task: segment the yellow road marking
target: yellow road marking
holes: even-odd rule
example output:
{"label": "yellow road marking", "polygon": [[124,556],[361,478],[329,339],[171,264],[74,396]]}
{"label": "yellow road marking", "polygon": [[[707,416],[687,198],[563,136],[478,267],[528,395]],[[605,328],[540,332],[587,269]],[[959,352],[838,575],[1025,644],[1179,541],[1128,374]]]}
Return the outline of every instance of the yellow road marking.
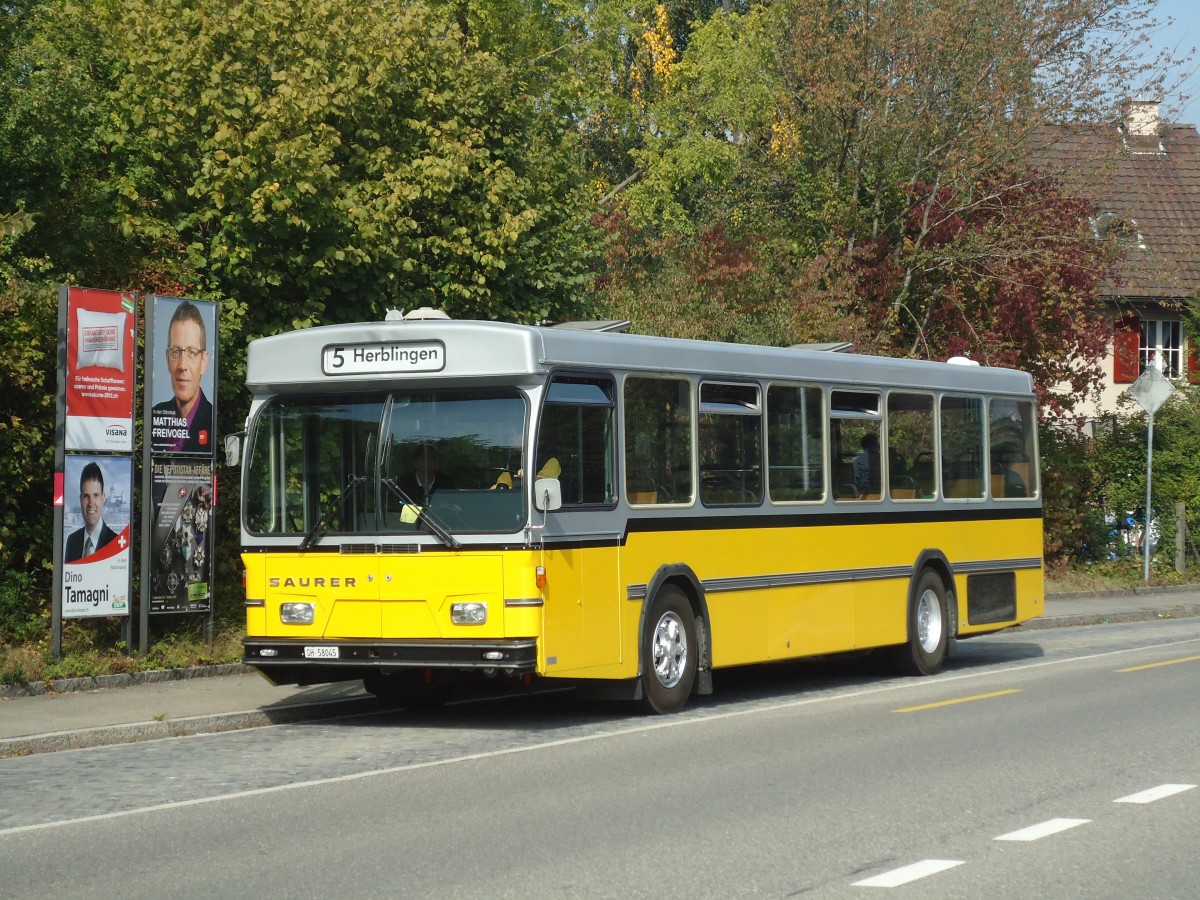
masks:
{"label": "yellow road marking", "polygon": [[971,696],[894,710],[894,712],[903,713],[921,711],[958,704],[993,698],[1023,692],[1017,688]]}
{"label": "yellow road marking", "polygon": [[1200,660],[1200,656],[1189,657],[1170,660],[1154,663],[1119,669],[1115,671],[1119,673],[1124,673],[1133,672],[1165,666],[1180,663],[1191,662]]}

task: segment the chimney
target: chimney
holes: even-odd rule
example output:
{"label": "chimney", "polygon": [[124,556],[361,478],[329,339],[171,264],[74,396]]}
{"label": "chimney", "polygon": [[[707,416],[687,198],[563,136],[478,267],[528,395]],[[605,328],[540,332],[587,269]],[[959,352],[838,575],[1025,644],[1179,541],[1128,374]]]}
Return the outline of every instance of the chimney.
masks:
{"label": "chimney", "polygon": [[1157,137],[1158,133],[1160,102],[1156,100],[1137,99],[1126,102],[1124,109],[1124,126],[1127,136]]}

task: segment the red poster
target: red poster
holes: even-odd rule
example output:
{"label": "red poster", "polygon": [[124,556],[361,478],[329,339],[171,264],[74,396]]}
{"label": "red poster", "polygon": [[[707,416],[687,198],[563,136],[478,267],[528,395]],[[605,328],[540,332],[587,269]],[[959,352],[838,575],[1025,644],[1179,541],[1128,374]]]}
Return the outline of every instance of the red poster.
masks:
{"label": "red poster", "polygon": [[134,367],[136,336],[136,294],[73,287],[67,290],[66,450],[133,451]]}

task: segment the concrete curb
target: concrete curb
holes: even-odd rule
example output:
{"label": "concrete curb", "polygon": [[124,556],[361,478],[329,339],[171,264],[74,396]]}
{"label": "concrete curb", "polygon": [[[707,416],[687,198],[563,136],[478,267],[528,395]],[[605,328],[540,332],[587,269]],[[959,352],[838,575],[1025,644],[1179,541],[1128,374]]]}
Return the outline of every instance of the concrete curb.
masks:
{"label": "concrete curb", "polygon": [[1126,588],[1068,591],[1059,592],[1045,595],[1047,600],[1061,599],[1065,600],[1074,599],[1107,598],[1135,596],[1150,596],[1177,593],[1193,593],[1200,589],[1200,585],[1192,584],[1183,585],[1137,586],[1130,588]]}
{"label": "concrete curb", "polygon": [[10,699],[18,697],[38,696],[50,693],[63,693],[127,687],[138,685],[219,676],[252,673],[253,669],[241,663],[230,663],[213,665],[161,670],[153,670],[109,675],[63,678],[50,681],[11,685],[0,685],[0,699]]}
{"label": "concrete curb", "polygon": [[220,733],[250,728],[362,715],[385,708],[375,697],[328,702],[297,704],[268,709],[258,709],[97,727],[32,735],[0,740],[0,759],[71,749],[82,749],[191,735]]}
{"label": "concrete curb", "polygon": [[1193,617],[1200,617],[1200,604],[1193,603],[1167,607],[1104,613],[1067,615],[1063,616],[1043,616],[1015,626],[1012,630],[1019,631],[1034,631],[1062,627],[1158,620],[1163,620]]}

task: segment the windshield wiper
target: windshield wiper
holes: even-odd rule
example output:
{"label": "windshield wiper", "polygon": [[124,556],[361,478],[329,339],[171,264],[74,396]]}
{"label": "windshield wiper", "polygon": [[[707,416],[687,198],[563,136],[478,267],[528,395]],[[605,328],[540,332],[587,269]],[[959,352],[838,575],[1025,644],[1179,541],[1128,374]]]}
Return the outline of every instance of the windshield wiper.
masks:
{"label": "windshield wiper", "polygon": [[397,498],[417,511],[417,522],[423,522],[428,526],[429,530],[445,544],[453,549],[459,549],[462,545],[426,508],[416,504],[398,484],[391,478],[386,476],[381,479],[383,484],[393,491]]}
{"label": "windshield wiper", "polygon": [[311,546],[316,544],[324,534],[329,520],[335,508],[340,512],[344,511],[346,501],[353,493],[353,489],[367,480],[365,475],[350,475],[347,485],[339,497],[340,502],[336,507],[331,504],[325,508],[315,524],[303,538],[297,548],[301,552],[305,551]]}

